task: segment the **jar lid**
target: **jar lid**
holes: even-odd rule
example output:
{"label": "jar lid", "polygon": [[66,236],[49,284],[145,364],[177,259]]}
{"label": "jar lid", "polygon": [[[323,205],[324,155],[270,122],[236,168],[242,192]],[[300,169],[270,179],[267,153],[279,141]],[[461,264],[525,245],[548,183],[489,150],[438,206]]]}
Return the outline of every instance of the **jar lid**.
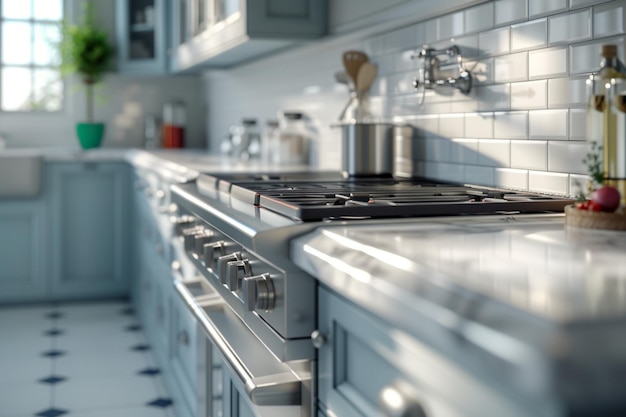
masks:
{"label": "jar lid", "polygon": [[290,120],[300,120],[304,118],[304,116],[302,112],[292,111],[285,111],[280,113],[280,116]]}
{"label": "jar lid", "polygon": [[245,118],[247,119],[242,119],[242,124],[245,126],[254,126],[257,124],[257,120],[252,118]]}

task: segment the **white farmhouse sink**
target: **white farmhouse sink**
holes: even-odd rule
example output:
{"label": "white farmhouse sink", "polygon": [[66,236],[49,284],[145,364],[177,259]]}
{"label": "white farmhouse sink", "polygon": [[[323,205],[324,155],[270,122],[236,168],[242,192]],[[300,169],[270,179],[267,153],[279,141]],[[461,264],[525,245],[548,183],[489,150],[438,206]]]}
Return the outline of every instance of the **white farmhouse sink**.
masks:
{"label": "white farmhouse sink", "polygon": [[7,198],[15,198],[34,197],[40,194],[42,186],[42,178],[43,160],[41,156],[28,153],[12,152],[0,152],[0,199]]}

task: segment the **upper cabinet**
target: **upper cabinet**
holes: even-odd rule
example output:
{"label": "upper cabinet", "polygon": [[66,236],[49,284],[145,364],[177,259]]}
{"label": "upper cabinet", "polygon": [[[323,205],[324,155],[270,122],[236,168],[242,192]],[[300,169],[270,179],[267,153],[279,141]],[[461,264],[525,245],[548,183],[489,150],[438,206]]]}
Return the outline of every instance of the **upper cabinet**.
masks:
{"label": "upper cabinet", "polygon": [[199,68],[232,66],[287,46],[299,41],[321,37],[327,33],[327,0],[174,0],[172,14],[172,32],[171,69],[176,72],[194,70]]}
{"label": "upper cabinet", "polygon": [[166,39],[168,11],[164,0],[117,0],[116,5],[117,37],[117,61],[119,71],[123,73],[160,74],[166,73],[168,64]]}

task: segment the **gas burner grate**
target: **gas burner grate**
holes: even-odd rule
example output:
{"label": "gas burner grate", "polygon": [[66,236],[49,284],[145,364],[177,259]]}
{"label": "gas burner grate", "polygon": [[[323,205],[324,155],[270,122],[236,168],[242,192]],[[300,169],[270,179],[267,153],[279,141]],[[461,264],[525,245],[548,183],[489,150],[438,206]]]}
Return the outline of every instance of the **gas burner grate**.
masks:
{"label": "gas burner grate", "polygon": [[283,175],[229,176],[216,177],[215,186],[222,191],[228,191],[231,199],[242,201],[301,221],[315,221],[338,218],[367,218],[491,214],[502,212],[536,213],[541,212],[563,212],[564,206],[574,201],[567,198],[493,188],[434,182],[427,179],[364,178],[346,179],[333,177],[327,173],[317,178],[314,173],[307,173],[308,177],[302,174],[292,178]]}

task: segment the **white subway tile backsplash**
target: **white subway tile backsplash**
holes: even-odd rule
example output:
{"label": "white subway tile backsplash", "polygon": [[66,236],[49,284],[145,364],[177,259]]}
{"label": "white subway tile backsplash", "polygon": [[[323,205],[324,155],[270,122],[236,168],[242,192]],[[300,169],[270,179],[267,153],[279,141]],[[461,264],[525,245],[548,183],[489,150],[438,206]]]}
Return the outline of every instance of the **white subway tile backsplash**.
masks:
{"label": "white subway tile backsplash", "polygon": [[501,187],[505,187],[520,190],[528,190],[528,171],[526,170],[511,169],[505,168],[496,168],[494,174],[495,186]]}
{"label": "white subway tile backsplash", "polygon": [[471,138],[493,138],[494,117],[493,113],[478,113],[474,114],[465,114],[465,136]]}
{"label": "white subway tile backsplash", "polygon": [[529,111],[529,137],[532,139],[547,139],[568,140],[568,110],[543,110],[541,111]]}
{"label": "white subway tile backsplash", "polygon": [[474,98],[474,102],[478,104],[474,111],[485,111],[506,110],[510,109],[510,84],[501,84],[499,85],[495,85],[476,87],[473,92]]}
{"label": "white subway tile backsplash", "polygon": [[450,146],[450,162],[461,164],[478,164],[478,139],[452,139]]}
{"label": "white subway tile backsplash", "polygon": [[549,14],[552,14],[568,10],[568,0],[529,0],[529,16],[531,19]]}
{"label": "white subway tile backsplash", "polygon": [[370,56],[375,56],[384,53],[385,42],[384,41],[384,35],[380,35],[372,37],[363,40],[361,44],[361,48],[364,52]]}
{"label": "white subway tile backsplash", "polygon": [[467,9],[465,12],[465,27],[466,33],[472,33],[487,30],[493,28],[494,22],[494,2],[487,2],[487,3]]}
{"label": "white subway tile backsplash", "polygon": [[371,59],[371,62],[377,66],[377,72],[378,76],[386,76],[394,73],[394,68],[397,54],[393,54],[380,55]]}
{"label": "white subway tile backsplash", "polygon": [[618,56],[623,56],[624,46],[623,38],[614,38],[580,44],[570,45],[570,74],[581,74],[599,71],[601,58],[600,54],[602,45],[610,43],[618,45]]}
{"label": "white subway tile backsplash", "polygon": [[[385,96],[389,95],[389,83],[388,76],[379,75],[374,81],[371,86],[369,92],[370,97]],[[344,86],[344,91],[348,88]]]}
{"label": "white subway tile backsplash", "polygon": [[588,195],[588,182],[590,181],[590,177],[587,175],[570,174],[569,183],[569,195],[573,196]]}
{"label": "white subway tile backsplash", "polygon": [[494,186],[494,168],[490,167],[477,166],[471,165],[465,165],[464,168],[464,182],[467,184],[473,184],[485,186]]}
{"label": "white subway tile backsplash", "polygon": [[424,43],[432,43],[439,40],[438,35],[438,28],[439,24],[438,23],[439,19],[432,19],[425,22],[424,29]]}
{"label": "white subway tile backsplash", "polygon": [[451,155],[451,143],[450,139],[438,138],[426,138],[426,150],[425,155],[427,161],[433,161],[446,162],[450,161]]}
{"label": "white subway tile backsplash", "polygon": [[541,19],[515,25],[511,27],[511,51],[515,51],[540,48],[546,46],[547,42],[547,19]]}
{"label": "white subway tile backsplash", "polygon": [[511,84],[511,110],[531,109],[546,108],[547,98],[547,94],[546,90],[547,82],[546,80],[542,80],[538,81],[534,81],[515,83]]}
{"label": "white subway tile backsplash", "polygon": [[464,115],[452,114],[445,115],[441,115],[439,118],[439,136],[446,138],[459,138],[465,136],[464,121]]}
{"label": "white subway tile backsplash", "polygon": [[569,133],[569,139],[573,141],[579,141],[586,140],[587,136],[587,118],[586,109],[570,109]]}
{"label": "white subway tile backsplash", "polygon": [[414,119],[412,124],[419,129],[420,136],[427,137],[439,137],[439,117],[434,115],[429,116],[420,116]]}
{"label": "white subway tile backsplash", "polygon": [[567,76],[568,72],[567,63],[567,47],[561,47],[559,48],[551,48],[532,51],[529,52],[529,78],[534,79]]}
{"label": "white subway tile backsplash", "polygon": [[384,35],[384,47],[385,53],[388,53],[405,49],[416,47],[417,30],[415,25],[413,25],[390,32]]}
{"label": "white subway tile backsplash", "polygon": [[626,8],[624,2],[613,2],[594,7],[593,14],[593,27],[594,37],[597,38],[616,35],[624,33],[624,28],[626,16]]}
{"label": "white subway tile backsplash", "polygon": [[450,111],[448,112],[455,113],[471,113],[479,111],[479,105],[480,103],[468,96],[462,96],[464,97],[459,97],[451,101]]}
{"label": "white subway tile backsplash", "polygon": [[495,8],[495,25],[497,26],[505,24],[509,24],[525,20],[527,20],[528,14],[528,4],[527,0],[495,0],[494,4]]}
{"label": "white subway tile backsplash", "polygon": [[438,35],[438,39],[445,40],[450,40],[451,38],[463,35],[465,33],[464,22],[464,11],[460,11],[455,13],[454,13],[443,16],[439,19],[438,27],[439,31]]}
{"label": "white subway tile backsplash", "polygon": [[478,141],[478,153],[479,155],[478,164],[483,166],[504,167],[510,167],[511,161],[511,144],[510,140],[502,140],[482,139]]}
{"label": "white subway tile backsplash", "polygon": [[547,170],[547,141],[519,141],[515,140],[511,142],[511,167],[520,169]]}
{"label": "white subway tile backsplash", "polygon": [[464,175],[463,165],[446,163],[436,163],[436,171],[438,174],[438,178],[445,181],[459,181]]}
{"label": "white subway tile backsplash", "polygon": [[524,81],[528,79],[528,54],[526,51],[521,53],[513,54],[494,58],[494,65],[495,83],[502,83],[514,81]]}
{"label": "white subway tile backsplash", "polygon": [[569,175],[567,174],[552,173],[546,172],[529,171],[529,189],[532,190],[554,194],[568,195]]}
{"label": "white subway tile backsplash", "polygon": [[413,40],[414,44],[413,44],[416,49],[419,49],[425,42],[426,44],[426,34],[425,36],[426,29],[426,25],[423,21],[419,23],[414,25],[415,29],[415,39]]}
{"label": "white subway tile backsplash", "polygon": [[570,43],[587,40],[591,39],[591,9],[587,9],[579,12],[554,16],[549,18],[549,41],[550,45],[562,43]]}
{"label": "white subway tile backsplash", "polygon": [[592,5],[597,4],[603,3],[612,0],[570,0],[570,9],[574,9]]}
{"label": "white subway tile backsplash", "polygon": [[416,90],[413,85],[412,78],[408,75],[404,73],[394,74],[389,76],[388,79],[390,89],[389,93],[394,94],[404,94],[412,93]]}
{"label": "white subway tile backsplash", "polygon": [[586,78],[558,78],[548,80],[548,108],[558,108],[576,106],[582,106],[586,104]]}
{"label": "white subway tile backsplash", "polygon": [[397,53],[392,54],[389,60],[394,72],[414,72],[413,76],[417,75],[417,71],[419,67],[419,59],[412,58],[419,52],[414,49],[408,49]]}
{"label": "white subway tile backsplash", "polygon": [[502,112],[494,114],[494,137],[501,139],[528,139],[528,112]]}
{"label": "white subway tile backsplash", "polygon": [[548,171],[565,173],[586,174],[587,170],[585,165],[582,161],[589,150],[589,145],[585,142],[549,142],[548,147]]}
{"label": "white subway tile backsplash", "polygon": [[509,26],[504,28],[485,32],[479,34],[479,45],[480,55],[498,55],[508,53],[510,50],[510,30]]}

